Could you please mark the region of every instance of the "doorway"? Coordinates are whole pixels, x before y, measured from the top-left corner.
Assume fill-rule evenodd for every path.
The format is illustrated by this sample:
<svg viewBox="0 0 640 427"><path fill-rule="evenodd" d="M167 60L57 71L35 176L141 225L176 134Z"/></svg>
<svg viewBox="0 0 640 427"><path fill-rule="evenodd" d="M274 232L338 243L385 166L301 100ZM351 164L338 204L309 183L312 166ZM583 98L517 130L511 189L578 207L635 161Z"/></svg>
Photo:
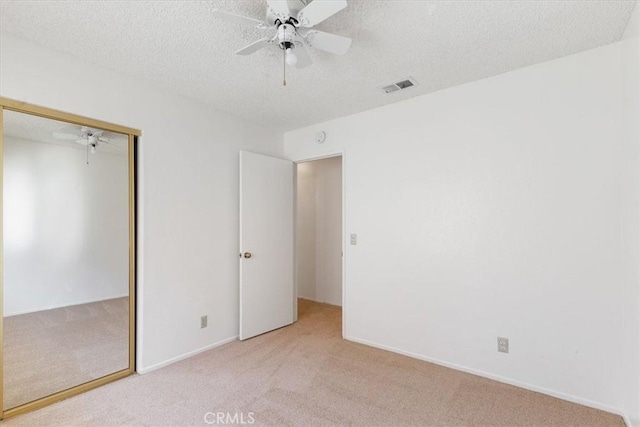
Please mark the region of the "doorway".
<svg viewBox="0 0 640 427"><path fill-rule="evenodd" d="M307 306L322 307L333 310L329 332L345 336L345 327L344 250L344 152L321 158L288 160L240 150L239 161L240 180L239 194L239 339L244 340L290 325L298 320L298 281L302 289L301 295ZM302 192L298 197L298 175L300 179L300 190L304 187L312 188L312 192ZM297 205L297 198L312 201L311 205ZM311 218L296 214L298 211L313 213ZM297 235L311 236L312 240L297 239ZM301 230L296 232L299 216ZM313 230L304 228L306 224Z"/></svg>
<svg viewBox="0 0 640 427"><path fill-rule="evenodd" d="M295 269L296 273L295 288L296 312L300 321L310 322L315 321L326 323L328 327L338 328L342 334L343 278L343 198L342 155L296 163L295 174L296 213L295 218Z"/></svg>

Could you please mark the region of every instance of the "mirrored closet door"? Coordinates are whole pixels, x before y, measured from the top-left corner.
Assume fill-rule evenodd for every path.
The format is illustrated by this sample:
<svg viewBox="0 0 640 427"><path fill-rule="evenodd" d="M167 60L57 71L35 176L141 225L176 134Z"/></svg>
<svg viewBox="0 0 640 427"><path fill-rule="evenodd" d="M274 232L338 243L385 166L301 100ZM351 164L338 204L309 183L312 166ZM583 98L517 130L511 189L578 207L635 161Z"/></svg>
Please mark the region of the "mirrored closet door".
<svg viewBox="0 0 640 427"><path fill-rule="evenodd" d="M130 374L134 372L135 247L134 160L136 131L114 125L3 99L2 106L2 316L2 415L6 417L36 408Z"/></svg>

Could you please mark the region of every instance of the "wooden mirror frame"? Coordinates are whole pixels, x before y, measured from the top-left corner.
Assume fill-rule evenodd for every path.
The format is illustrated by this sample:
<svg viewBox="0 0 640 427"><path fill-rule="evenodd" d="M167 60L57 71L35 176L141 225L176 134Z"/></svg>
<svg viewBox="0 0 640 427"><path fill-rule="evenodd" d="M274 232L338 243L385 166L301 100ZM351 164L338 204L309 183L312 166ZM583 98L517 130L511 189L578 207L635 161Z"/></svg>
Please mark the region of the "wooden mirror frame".
<svg viewBox="0 0 640 427"><path fill-rule="evenodd" d="M128 368L107 375L6 410L4 408L4 367L2 354L3 350L4 321L3 314L3 279L4 275L3 258L3 222L0 222L0 415L0 419L4 419L32 411L131 375L135 372L136 316L136 189L136 157L137 139L142 133L138 130L85 117L0 97L0 214L3 214L3 174L4 170L3 147L3 114L5 110L13 111L69 123L128 135L128 179L129 201L129 355Z"/></svg>

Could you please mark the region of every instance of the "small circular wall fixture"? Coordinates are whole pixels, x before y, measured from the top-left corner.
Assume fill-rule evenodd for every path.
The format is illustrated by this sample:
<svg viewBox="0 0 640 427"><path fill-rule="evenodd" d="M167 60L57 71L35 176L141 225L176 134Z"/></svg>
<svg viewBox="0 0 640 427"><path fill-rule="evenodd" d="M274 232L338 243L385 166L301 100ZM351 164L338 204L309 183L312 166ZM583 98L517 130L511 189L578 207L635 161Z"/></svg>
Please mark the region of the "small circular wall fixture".
<svg viewBox="0 0 640 427"><path fill-rule="evenodd" d="M326 138L326 132L322 131L320 131L316 133L316 142L319 144L321 144L325 142Z"/></svg>

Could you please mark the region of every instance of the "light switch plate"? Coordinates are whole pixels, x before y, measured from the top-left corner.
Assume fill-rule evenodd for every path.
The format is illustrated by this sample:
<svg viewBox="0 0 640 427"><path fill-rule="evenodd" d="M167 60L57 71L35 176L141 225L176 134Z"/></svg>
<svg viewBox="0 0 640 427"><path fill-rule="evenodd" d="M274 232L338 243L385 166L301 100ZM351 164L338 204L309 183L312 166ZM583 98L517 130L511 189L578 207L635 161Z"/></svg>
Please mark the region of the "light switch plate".
<svg viewBox="0 0 640 427"><path fill-rule="evenodd" d="M353 245L357 245L357 234L351 234L350 237L350 244Z"/></svg>

